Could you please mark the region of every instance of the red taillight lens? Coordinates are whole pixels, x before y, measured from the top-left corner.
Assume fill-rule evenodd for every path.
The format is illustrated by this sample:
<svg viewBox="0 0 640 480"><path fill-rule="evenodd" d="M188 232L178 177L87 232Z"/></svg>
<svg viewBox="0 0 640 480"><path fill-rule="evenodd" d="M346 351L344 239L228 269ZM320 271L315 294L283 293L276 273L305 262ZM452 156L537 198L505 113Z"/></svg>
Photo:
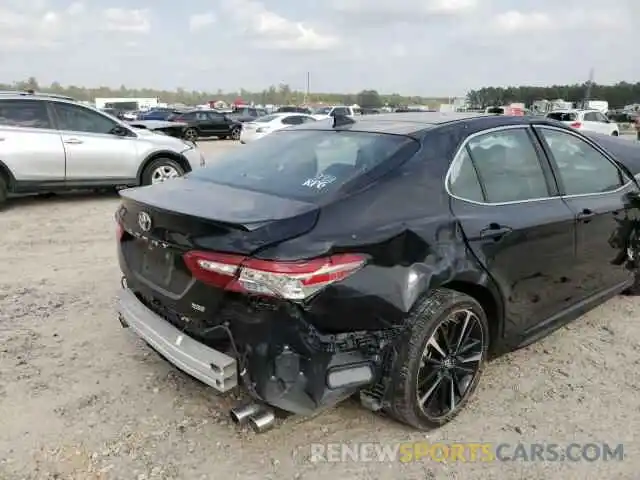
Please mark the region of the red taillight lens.
<svg viewBox="0 0 640 480"><path fill-rule="evenodd" d="M118 222L116 222L116 237L118 241L122 240L122 238L124 234L124 229L122 225Z"/></svg>
<svg viewBox="0 0 640 480"><path fill-rule="evenodd" d="M580 128L582 127L582 123L580 122L574 122L570 124L570 127L575 128Z"/></svg>
<svg viewBox="0 0 640 480"><path fill-rule="evenodd" d="M250 293L284 298L290 300L304 300L330 284L343 280L357 271L365 265L366 257L356 254L341 254L304 261L277 261L253 259L235 255L207 252L192 251L184 255L185 263L194 276L201 281L231 291Z"/></svg>

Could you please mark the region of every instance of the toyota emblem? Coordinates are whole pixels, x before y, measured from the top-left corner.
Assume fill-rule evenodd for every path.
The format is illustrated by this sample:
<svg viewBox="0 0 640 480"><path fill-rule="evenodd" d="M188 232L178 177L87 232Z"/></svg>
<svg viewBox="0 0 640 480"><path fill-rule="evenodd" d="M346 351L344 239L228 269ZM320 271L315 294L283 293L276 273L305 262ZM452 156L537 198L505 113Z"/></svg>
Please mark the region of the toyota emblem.
<svg viewBox="0 0 640 480"><path fill-rule="evenodd" d="M142 231L147 232L151 230L152 223L151 218L148 213L144 212L140 212L138 215L138 223Z"/></svg>

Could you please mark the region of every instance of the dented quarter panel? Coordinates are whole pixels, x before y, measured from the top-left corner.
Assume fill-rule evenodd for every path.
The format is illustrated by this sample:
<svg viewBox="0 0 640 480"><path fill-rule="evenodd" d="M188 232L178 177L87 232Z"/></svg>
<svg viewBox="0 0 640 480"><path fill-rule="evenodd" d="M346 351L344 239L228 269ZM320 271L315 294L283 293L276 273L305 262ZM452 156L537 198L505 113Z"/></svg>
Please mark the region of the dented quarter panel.
<svg viewBox="0 0 640 480"><path fill-rule="evenodd" d="M440 129L437 135L422 137L422 148L413 158L368 188L345 199L323 207L317 225L308 233L260 252L260 258L308 258L329 253L356 252L368 254L370 259L366 267L343 281L328 287L304 306L321 330L337 332L380 329L403 322L419 298L430 289L455 281L484 285L499 303L496 287L479 263L469 254L459 223L450 212L449 199L442 180L449 164L446 159L451 157L462 139L468 134L464 128Z"/></svg>

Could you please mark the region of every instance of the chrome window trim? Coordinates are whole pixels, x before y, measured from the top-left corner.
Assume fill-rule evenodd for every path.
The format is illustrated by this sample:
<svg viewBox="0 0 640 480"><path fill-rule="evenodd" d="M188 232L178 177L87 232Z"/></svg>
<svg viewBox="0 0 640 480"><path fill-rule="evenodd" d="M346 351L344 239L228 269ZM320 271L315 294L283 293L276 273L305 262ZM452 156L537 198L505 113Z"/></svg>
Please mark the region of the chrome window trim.
<svg viewBox="0 0 640 480"><path fill-rule="evenodd" d="M450 189L450 178L453 170L461 161L461 154L471 140L479 136L492 133L519 129L540 128L545 128L569 134L587 143L594 148L602 155L617 169L627 178L628 177L605 151L589 139L576 134L571 131L553 126L547 125L526 124L526 125L519 124L496 127L473 133L466 138L458 148L450 165L445 176L444 182L445 190L450 197L467 203L484 206L502 206L544 201L606 195L619 192L625 189L634 182L632 179L617 189L605 192L588 193L584 194L561 195L504 202L480 202L461 197L452 193Z"/></svg>

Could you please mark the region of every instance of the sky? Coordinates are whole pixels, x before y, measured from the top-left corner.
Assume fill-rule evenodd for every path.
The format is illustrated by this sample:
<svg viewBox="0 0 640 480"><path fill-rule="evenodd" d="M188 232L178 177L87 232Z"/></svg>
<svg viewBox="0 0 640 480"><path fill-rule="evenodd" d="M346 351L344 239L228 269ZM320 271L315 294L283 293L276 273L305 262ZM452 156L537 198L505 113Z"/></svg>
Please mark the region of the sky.
<svg viewBox="0 0 640 480"><path fill-rule="evenodd" d="M0 0L0 83L35 77L42 83L54 82L83 86L140 87L210 91L260 90L283 82L303 91L309 71L310 89L316 92L359 92L362 88L407 95L456 96L484 86L568 84L587 81L590 68L594 68L596 83L640 82L640 0L208 0L128 0Z"/></svg>

